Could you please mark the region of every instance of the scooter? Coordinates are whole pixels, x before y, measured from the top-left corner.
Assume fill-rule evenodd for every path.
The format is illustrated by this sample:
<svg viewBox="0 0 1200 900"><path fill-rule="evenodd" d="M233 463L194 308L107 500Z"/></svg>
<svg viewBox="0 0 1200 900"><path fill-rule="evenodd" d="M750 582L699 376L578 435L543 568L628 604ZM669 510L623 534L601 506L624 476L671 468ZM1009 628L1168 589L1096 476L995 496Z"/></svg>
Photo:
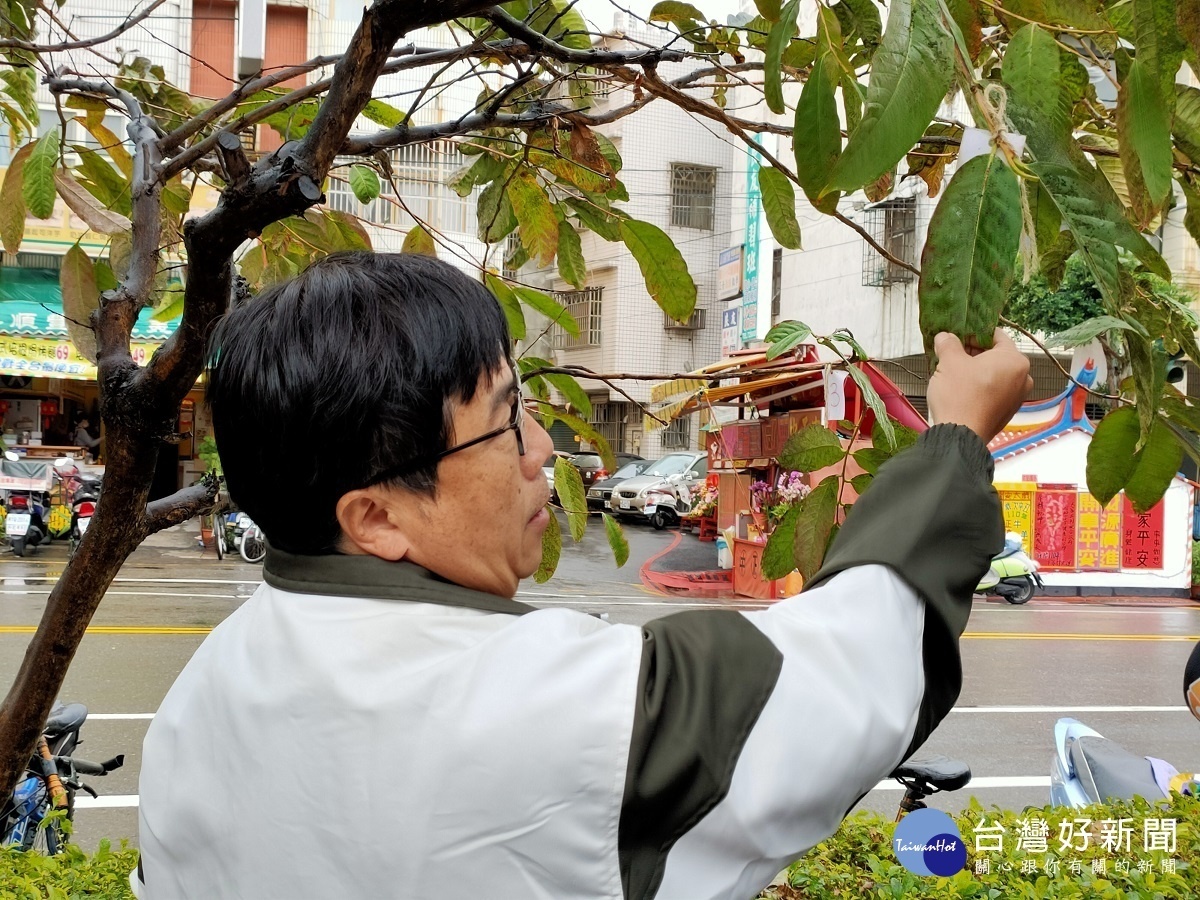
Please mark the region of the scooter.
<svg viewBox="0 0 1200 900"><path fill-rule="evenodd" d="M69 536L69 556L73 556L89 526L99 500L103 480L98 476L81 474L76 470L64 476L68 484L68 501L71 508L72 518Z"/></svg>
<svg viewBox="0 0 1200 900"><path fill-rule="evenodd" d="M671 525L678 524L682 517L689 513L692 503L692 495L684 475L670 475L661 484L649 490L646 495L644 513L656 530L661 530Z"/></svg>
<svg viewBox="0 0 1200 900"><path fill-rule="evenodd" d="M27 550L49 540L44 520L49 504L49 492L53 482L50 465L46 463L22 460L17 454L7 451L2 468L4 489L7 495L5 529L15 555L22 558Z"/></svg>
<svg viewBox="0 0 1200 900"><path fill-rule="evenodd" d="M1172 790L1191 780L1191 776L1183 776L1169 763L1161 759L1136 755L1073 718L1065 717L1057 721L1054 728L1055 752L1051 770L1050 800L1052 805L1077 808L1113 800L1129 800L1137 795L1154 801L1167 797Z"/></svg>
<svg viewBox="0 0 1200 900"><path fill-rule="evenodd" d="M1005 547L992 561L988 571L977 587L976 593L999 595L1015 606L1026 603L1034 596L1036 588L1044 588L1044 584L1038 572L1038 564L1024 552L1023 539L1019 533L1010 532L1005 535Z"/></svg>

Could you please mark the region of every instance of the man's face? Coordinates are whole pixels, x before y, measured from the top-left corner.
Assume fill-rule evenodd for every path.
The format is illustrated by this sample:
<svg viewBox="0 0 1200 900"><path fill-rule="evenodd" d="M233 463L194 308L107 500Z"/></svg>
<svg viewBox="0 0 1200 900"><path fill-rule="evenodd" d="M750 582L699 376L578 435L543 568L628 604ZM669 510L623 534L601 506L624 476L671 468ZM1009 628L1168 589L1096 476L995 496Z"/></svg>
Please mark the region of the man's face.
<svg viewBox="0 0 1200 900"><path fill-rule="evenodd" d="M518 455L517 435L511 430L445 457L438 466L436 494L431 498L395 488L387 489L398 525L410 544L405 558L456 584L507 597L515 595L519 580L533 574L540 564L542 535L548 523L547 501L550 493L540 466L553 450L552 440L534 418L522 412L525 456ZM483 377L472 401L453 407L450 446L461 444L502 427L512 420L513 404L521 400L511 367L505 362L489 377Z"/></svg>

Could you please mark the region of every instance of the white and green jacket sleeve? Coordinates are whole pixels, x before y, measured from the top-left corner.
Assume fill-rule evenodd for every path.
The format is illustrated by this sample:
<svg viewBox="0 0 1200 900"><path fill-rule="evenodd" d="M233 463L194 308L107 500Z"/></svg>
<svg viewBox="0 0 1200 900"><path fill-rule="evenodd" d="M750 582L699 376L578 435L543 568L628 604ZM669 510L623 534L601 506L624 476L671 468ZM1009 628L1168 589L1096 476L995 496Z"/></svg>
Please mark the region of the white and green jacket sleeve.
<svg viewBox="0 0 1200 900"><path fill-rule="evenodd" d="M992 460L981 440L965 427L939 425L886 465L843 525L819 574L804 594L757 613L690 611L646 625L620 836L622 878L627 899L692 900L751 897L789 862L833 832L846 813L870 788L918 748L952 707L962 686L958 640L967 623L973 590L1004 538L999 503L991 484Z"/></svg>

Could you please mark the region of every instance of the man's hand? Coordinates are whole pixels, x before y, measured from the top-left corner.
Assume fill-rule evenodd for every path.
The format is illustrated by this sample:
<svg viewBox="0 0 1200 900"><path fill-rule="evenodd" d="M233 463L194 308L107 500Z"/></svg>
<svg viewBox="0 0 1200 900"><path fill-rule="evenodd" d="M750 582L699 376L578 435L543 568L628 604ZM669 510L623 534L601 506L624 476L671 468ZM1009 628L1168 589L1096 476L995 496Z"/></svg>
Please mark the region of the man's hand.
<svg viewBox="0 0 1200 900"><path fill-rule="evenodd" d="M954 335L944 331L936 336L933 346L938 359L937 370L930 380L927 395L932 421L936 424L959 424L969 427L987 444L1007 425L1031 390L1034 382L1029 374L1029 361L1002 330L996 328L993 348L989 350L965 345Z"/></svg>

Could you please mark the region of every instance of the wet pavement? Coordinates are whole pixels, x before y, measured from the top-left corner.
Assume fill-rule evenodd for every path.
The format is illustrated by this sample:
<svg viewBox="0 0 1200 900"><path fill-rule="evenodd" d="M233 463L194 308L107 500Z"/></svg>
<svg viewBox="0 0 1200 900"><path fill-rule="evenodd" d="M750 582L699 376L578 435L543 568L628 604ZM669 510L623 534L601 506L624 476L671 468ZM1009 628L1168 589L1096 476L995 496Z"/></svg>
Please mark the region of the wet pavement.
<svg viewBox="0 0 1200 900"><path fill-rule="evenodd" d="M924 748L969 762L976 780L961 792L933 799L931 806L957 810L974 794L983 804L1016 807L1047 804L1053 722L1061 715L1073 715L1135 752L1163 757L1185 771L1200 768L1200 726L1183 707L1181 684L1184 662L1200 635L1200 608L1187 603L1133 604L1107 597L1093 604L1046 599L1021 607L978 601L963 646L964 686L958 705ZM83 847L94 847L101 837L136 839L137 778L142 737L164 693L210 629L243 603L261 580L261 567L200 551L187 525L155 536L131 558L112 587L81 646L62 691L62 698L86 703L91 711L78 755L98 761L125 752L126 767L92 783L101 799L80 798L75 836ZM580 544L567 540L559 573L548 585L523 584L518 598L539 605L558 605L609 614L609 621L636 624L682 609L759 608L753 601L690 601L655 595L641 584L638 573L643 564L669 547L678 535L630 525L630 561L617 570L597 519ZM53 582L66 562L66 546L52 546L25 560L0 555L0 683L10 684ZM892 813L901 797L898 788L869 793L861 805ZM692 549L702 559L708 544Z"/></svg>

